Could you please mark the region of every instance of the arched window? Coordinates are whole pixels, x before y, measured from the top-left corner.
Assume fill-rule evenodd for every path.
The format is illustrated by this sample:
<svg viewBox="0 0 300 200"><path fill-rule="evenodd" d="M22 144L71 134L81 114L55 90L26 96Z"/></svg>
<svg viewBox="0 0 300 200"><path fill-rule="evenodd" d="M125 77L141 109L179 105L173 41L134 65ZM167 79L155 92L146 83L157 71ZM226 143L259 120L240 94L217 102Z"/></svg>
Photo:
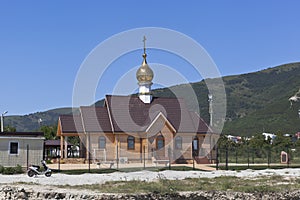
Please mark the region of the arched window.
<svg viewBox="0 0 300 200"><path fill-rule="evenodd" d="M181 136L177 136L175 139L175 149L182 149L182 137Z"/></svg>
<svg viewBox="0 0 300 200"><path fill-rule="evenodd" d="M156 145L157 149L161 149L164 148L165 144L163 143L165 143L164 138L162 135L159 135L156 140Z"/></svg>
<svg viewBox="0 0 300 200"><path fill-rule="evenodd" d="M194 137L193 139L193 143L192 144L193 150L197 150L195 151L199 150L199 141L198 137Z"/></svg>
<svg viewBox="0 0 300 200"><path fill-rule="evenodd" d="M196 135L193 139L192 144L192 153L193 157L198 156L199 156L199 140L197 136Z"/></svg>
<svg viewBox="0 0 300 200"><path fill-rule="evenodd" d="M106 147L106 138L104 136L100 136L99 139L99 149L105 149Z"/></svg>
<svg viewBox="0 0 300 200"><path fill-rule="evenodd" d="M127 141L127 148L130 150L134 150L135 148L135 138L132 136L128 136Z"/></svg>

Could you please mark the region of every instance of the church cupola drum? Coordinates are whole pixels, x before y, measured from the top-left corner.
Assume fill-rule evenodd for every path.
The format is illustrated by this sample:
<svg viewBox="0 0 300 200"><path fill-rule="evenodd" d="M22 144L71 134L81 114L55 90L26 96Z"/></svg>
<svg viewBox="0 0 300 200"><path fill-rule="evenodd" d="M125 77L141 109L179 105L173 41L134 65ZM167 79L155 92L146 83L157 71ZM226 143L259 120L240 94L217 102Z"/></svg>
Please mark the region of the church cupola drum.
<svg viewBox="0 0 300 200"><path fill-rule="evenodd" d="M152 100L151 89L152 82L154 75L152 70L147 63L146 57L147 57L145 44L146 40L145 35L143 40L144 44L143 64L140 66L136 73L136 77L138 81L139 89L139 99L145 103L151 103Z"/></svg>

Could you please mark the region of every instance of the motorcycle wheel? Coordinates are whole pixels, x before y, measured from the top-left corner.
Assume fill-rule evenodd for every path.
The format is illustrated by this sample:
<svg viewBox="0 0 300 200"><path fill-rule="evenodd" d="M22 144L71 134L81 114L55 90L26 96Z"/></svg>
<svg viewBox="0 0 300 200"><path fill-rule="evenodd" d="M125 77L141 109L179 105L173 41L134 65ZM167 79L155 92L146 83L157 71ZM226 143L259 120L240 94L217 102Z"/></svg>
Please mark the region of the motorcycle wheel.
<svg viewBox="0 0 300 200"><path fill-rule="evenodd" d="M52 172L46 172L45 175L46 177L50 177L52 174Z"/></svg>
<svg viewBox="0 0 300 200"><path fill-rule="evenodd" d="M32 177L36 174L32 171L30 169L27 173L27 175L30 177Z"/></svg>

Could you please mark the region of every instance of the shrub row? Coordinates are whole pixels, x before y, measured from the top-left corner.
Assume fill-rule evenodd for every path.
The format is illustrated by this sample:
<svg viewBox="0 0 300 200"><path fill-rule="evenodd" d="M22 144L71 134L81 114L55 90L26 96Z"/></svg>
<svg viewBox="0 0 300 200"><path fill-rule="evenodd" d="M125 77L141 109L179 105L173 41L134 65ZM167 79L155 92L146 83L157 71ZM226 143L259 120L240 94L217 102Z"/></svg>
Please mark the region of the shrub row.
<svg viewBox="0 0 300 200"><path fill-rule="evenodd" d="M24 172L21 166L19 165L18 165L15 167L3 167L1 164L0 166L0 174L4 174L8 175L15 174L19 174L24 173Z"/></svg>

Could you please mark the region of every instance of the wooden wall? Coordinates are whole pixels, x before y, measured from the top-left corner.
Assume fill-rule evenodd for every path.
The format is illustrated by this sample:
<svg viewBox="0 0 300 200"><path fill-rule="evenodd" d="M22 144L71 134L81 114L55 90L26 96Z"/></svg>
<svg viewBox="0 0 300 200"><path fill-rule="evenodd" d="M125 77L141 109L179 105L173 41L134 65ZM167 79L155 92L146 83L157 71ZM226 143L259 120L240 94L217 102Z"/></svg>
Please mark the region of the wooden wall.
<svg viewBox="0 0 300 200"><path fill-rule="evenodd" d="M106 140L106 160L117 160L117 148L119 160L121 158L126 158L130 162L138 162L142 161L143 157L143 148L145 145L146 155L146 159L151 160L152 156L159 156L164 159L168 159L169 152L171 149L171 160L174 161L178 159L192 160L192 142L194 137L198 137L199 143L199 151L201 147L206 149L206 151L210 149L210 143L211 139L205 138L205 134L183 133L173 133L172 129L166 124L155 136L148 138L144 134L142 138L138 133L119 133L115 134L111 133L94 133L90 134L91 148L91 157L97 159L104 160L103 150L99 150L99 136L105 136ZM156 137L160 135L164 137L165 146L163 149L159 150L156 149L157 145ZM127 142L128 136L134 136L135 142L134 149L128 149L128 145ZM179 136L182 138L182 149L175 149L175 138Z"/></svg>

